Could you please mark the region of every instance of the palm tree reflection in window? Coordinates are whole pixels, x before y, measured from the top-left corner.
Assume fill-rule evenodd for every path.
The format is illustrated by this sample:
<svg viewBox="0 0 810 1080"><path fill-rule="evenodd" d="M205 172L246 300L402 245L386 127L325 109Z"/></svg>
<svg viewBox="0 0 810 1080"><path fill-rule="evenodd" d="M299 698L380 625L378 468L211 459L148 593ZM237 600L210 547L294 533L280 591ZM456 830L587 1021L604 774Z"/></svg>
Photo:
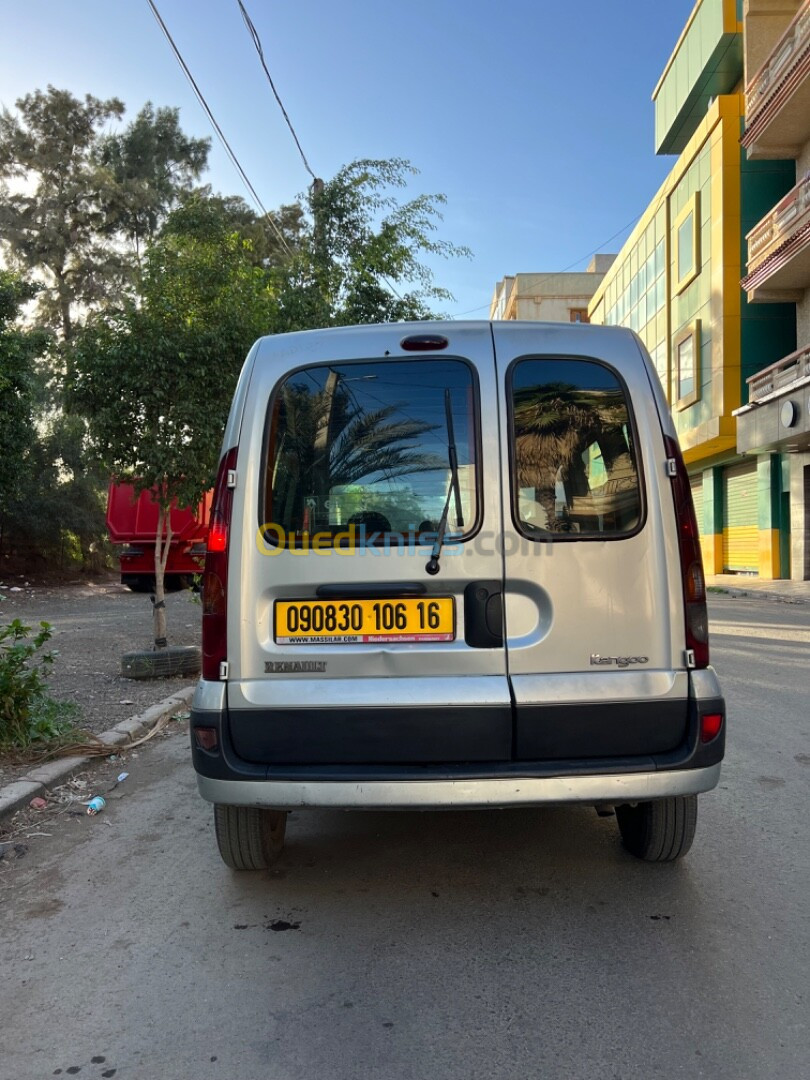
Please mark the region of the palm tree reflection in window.
<svg viewBox="0 0 810 1080"><path fill-rule="evenodd" d="M640 521L640 498L634 448L632 442L627 405L621 387L606 370L599 368L601 384L607 375L614 385L585 386L556 381L514 388L514 422L517 481L520 492L518 512L522 524L531 530L555 533L599 534L631 531ZM554 367L571 364L580 369L598 367L583 361L561 362ZM534 366L543 362L527 361Z"/></svg>
<svg viewBox="0 0 810 1080"><path fill-rule="evenodd" d="M413 490L403 481L414 474L437 470L438 490L443 484L448 463L435 453L426 452L423 442L439 426L407 413L418 409L418 403L382 403L376 408L362 405L350 381L331 370L323 386L294 376L281 387L271 424L271 445L275 443L265 505L266 517L289 533L344 529L349 524L363 525L367 532L385 532L406 519L410 522L419 522L426 516ZM356 509L336 522L334 509L338 491L345 507Z"/></svg>

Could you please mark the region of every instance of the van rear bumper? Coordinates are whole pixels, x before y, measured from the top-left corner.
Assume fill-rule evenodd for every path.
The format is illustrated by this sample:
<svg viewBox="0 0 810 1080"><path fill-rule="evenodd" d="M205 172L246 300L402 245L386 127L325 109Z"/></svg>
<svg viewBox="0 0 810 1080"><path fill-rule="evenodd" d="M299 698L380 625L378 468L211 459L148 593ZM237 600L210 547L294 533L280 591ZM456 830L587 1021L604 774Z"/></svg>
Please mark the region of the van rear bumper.
<svg viewBox="0 0 810 1080"><path fill-rule="evenodd" d="M324 807L336 809L451 809L498 808L553 804L579 803L616 805L705 792L715 787L719 780L721 766L719 762L708 767L693 769L586 775L512 776L505 778L480 778L413 780L237 780L220 780L197 774L198 786L203 798L212 803L285 809L305 807Z"/></svg>

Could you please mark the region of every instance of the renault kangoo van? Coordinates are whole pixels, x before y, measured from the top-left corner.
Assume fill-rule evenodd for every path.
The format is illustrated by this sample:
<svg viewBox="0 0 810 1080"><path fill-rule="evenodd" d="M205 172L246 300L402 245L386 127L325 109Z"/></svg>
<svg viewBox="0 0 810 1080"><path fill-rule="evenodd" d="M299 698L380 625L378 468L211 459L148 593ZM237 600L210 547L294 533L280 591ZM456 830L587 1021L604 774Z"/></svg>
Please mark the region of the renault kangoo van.
<svg viewBox="0 0 810 1080"><path fill-rule="evenodd" d="M266 868L282 850L287 810L306 807L399 809L478 808L584 803L615 814L625 848L646 861L670 861L686 853L694 837L698 795L717 785L725 738L725 703L709 659L705 585L690 486L659 377L639 339L627 329L576 324L449 322L350 327L266 337L255 343L243 368L228 421L213 501L203 588L203 669L191 712L191 748L201 795L214 804L217 841L224 861L237 870Z"/></svg>

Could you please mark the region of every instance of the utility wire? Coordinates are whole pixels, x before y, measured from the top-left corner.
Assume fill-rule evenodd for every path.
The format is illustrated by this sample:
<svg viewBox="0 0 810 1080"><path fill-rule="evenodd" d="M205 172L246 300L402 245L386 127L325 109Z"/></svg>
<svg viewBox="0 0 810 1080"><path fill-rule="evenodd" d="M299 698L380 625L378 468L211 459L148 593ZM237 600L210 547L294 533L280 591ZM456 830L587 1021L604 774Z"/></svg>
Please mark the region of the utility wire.
<svg viewBox="0 0 810 1080"><path fill-rule="evenodd" d="M669 192L665 189L656 200L654 204L652 204L606 240L602 242L594 249L586 255L572 263L561 271L550 272L541 276L540 281L553 276L557 273L565 272L594 254L628 229L634 227L644 215L654 216L669 196ZM491 307L491 303L461 313L452 317L453 319ZM522 298L533 298L541 294L529 294Z"/></svg>
<svg viewBox="0 0 810 1080"><path fill-rule="evenodd" d="M539 276L537 284L560 273L565 273L586 259L597 253L614 239L636 224L640 219L642 215L639 214L608 238L602 242L584 256L577 259L561 270L549 272ZM454 320L465 315L480 311L491 307L491 303L451 316ZM542 295L535 293L521 294L520 299L528 299Z"/></svg>
<svg viewBox="0 0 810 1080"><path fill-rule="evenodd" d="M284 252L291 258L292 253L281 231L272 217L263 204L221 129L174 41L153 0L147 0L154 16L192 88L199 102L232 163L237 170L246 188L275 233Z"/></svg>
<svg viewBox="0 0 810 1080"><path fill-rule="evenodd" d="M256 49L266 76L281 111L292 135L304 165L307 171L314 181L318 179L312 170L303 151L301 144L287 112L275 86L266 62L260 37L244 5L241 0L237 0L245 25Z"/></svg>
<svg viewBox="0 0 810 1080"><path fill-rule="evenodd" d="M297 134L275 85L266 61L260 37L256 28L250 17L242 0L237 1L243 20L257 52L263 69L272 91L294 140L305 168L311 177L315 185L323 183L315 175L305 155ZM404 299L390 280L381 275L379 275L394 295L400 300Z"/></svg>

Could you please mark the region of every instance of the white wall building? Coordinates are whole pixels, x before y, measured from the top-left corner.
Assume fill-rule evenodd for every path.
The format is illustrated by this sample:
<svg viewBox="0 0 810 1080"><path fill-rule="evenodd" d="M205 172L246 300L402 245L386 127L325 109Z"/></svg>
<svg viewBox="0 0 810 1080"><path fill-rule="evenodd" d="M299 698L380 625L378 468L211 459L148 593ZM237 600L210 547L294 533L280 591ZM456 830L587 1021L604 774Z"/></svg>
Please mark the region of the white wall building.
<svg viewBox="0 0 810 1080"><path fill-rule="evenodd" d="M593 257L585 272L521 273L506 277L496 285L490 308L490 319L565 322L588 322L588 303L615 258L614 254L601 254Z"/></svg>

